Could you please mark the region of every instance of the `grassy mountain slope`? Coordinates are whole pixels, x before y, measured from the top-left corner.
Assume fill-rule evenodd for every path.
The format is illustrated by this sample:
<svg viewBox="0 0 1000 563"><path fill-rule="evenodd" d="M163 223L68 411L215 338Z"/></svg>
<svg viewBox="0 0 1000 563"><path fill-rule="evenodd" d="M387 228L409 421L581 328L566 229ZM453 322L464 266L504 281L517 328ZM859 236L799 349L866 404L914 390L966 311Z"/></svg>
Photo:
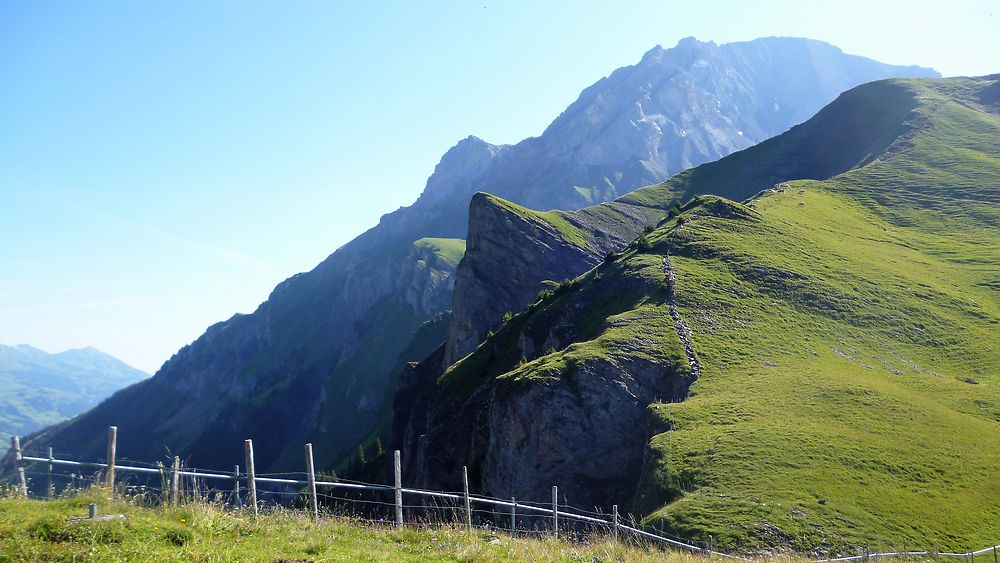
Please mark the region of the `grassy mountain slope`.
<svg viewBox="0 0 1000 563"><path fill-rule="evenodd" d="M1000 120L994 102L997 78L887 81L855 89L790 133L636 194L635 202L666 207L678 195L713 185L732 195L760 190L759 184L793 172L812 178L843 169L829 180L797 180L741 203L701 195L622 252L518 314L440 379L428 423L427 453L457 456L449 463L436 461L439 474L467 463L488 493L529 498L519 472L567 490L570 503L585 498L608 476L587 468L587 459L610 459L638 438L645 444L639 472L619 471L619 486L601 485L611 493L631 485L631 511L670 532L699 540L713 534L717 545L750 551L777 547L843 553L862 547L938 544L956 549L993 542L1000 534L1000 295ZM649 406L644 424L634 416L635 402L617 398L621 387ZM593 500L607 504L628 502L619 496ZM641 400L652 388L660 400Z"/></svg>
<svg viewBox="0 0 1000 563"><path fill-rule="evenodd" d="M713 533L731 543L788 542L797 547L911 541L930 537L952 546L992 542L1000 533L1000 373L1000 296L991 284L1000 264L1000 118L969 107L977 100L960 88L983 86L975 81L952 81L914 90L922 98L920 130L893 156L825 182L793 182L789 189L754 199L762 224L708 218L689 222L677 233L660 233L653 248L675 247L673 261L679 272L679 308L690 323L704 370L687 401L653 409L659 423L673 430L654 436L643 501L652 510L666 497L678 497L648 517L679 533Z"/></svg>
<svg viewBox="0 0 1000 563"><path fill-rule="evenodd" d="M117 390L148 377L145 373L93 348L75 349L53 354L25 345L11 347L0 345L0 455L8 450L10 434L22 436L46 426L57 423L77 415L94 406Z"/></svg>

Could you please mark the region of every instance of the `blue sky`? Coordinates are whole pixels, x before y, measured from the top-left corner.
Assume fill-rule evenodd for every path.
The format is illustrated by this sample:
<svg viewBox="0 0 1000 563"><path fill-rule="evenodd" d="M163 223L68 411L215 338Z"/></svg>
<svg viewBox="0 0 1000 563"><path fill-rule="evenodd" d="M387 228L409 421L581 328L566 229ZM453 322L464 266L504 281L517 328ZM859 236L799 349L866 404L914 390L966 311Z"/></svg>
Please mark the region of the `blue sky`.
<svg viewBox="0 0 1000 563"><path fill-rule="evenodd" d="M442 153L469 133L499 144L537 134L588 85L620 66L634 64L653 45L671 46L688 35L721 43L770 35L804 36L828 41L847 51L891 63L931 65L946 75L1000 73L1000 36L996 1L968 2L506 2L22 2L0 1L0 344L28 343L52 351L91 344L150 372L213 323L255 308L281 279L308 269L395 208L413 203Z"/></svg>

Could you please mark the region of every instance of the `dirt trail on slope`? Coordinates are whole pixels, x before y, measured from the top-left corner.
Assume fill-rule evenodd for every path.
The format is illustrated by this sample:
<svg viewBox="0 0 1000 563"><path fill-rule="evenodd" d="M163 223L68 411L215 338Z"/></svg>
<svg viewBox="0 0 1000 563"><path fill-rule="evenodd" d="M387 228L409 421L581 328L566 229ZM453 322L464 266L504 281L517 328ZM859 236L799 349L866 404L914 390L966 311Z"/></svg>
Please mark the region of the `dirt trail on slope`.
<svg viewBox="0 0 1000 563"><path fill-rule="evenodd" d="M700 375L701 366L695 354L692 342L690 337L691 332L681 316L676 306L676 277L674 269L670 261L669 256L665 254L663 261L663 269L666 276L667 286L667 301L668 309L673 319L676 331L678 336L682 342L689 365L691 374L696 380Z"/></svg>

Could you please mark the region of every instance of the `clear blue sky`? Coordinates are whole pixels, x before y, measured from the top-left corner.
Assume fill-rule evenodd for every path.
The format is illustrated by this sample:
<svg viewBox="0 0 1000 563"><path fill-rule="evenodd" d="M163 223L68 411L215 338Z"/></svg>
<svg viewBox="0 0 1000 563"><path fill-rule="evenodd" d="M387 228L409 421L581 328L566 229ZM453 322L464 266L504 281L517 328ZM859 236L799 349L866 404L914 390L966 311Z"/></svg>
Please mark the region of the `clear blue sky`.
<svg viewBox="0 0 1000 563"><path fill-rule="evenodd" d="M828 41L848 51L891 63L933 66L946 75L1000 73L1000 15L997 2L605 2L248 2L20 2L0 0L0 344L29 343L51 351L91 344L150 372L213 323L255 308L279 281L316 263L395 208L412 203L444 150L471 133L493 142L513 142L538 133L588 85L618 67L633 63L653 45L671 46L686 35L721 43L770 35L804 36Z"/></svg>

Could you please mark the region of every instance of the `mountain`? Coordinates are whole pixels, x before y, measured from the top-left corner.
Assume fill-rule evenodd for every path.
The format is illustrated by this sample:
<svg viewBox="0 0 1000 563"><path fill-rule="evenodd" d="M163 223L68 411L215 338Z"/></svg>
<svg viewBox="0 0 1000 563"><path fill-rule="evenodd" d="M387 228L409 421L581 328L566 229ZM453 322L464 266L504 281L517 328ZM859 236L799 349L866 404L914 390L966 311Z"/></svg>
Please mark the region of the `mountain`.
<svg viewBox="0 0 1000 563"><path fill-rule="evenodd" d="M238 315L214 326L168 361L153 378L123 392L104 405L37 438L46 444L71 445L83 456L102 456L99 429L110 424L120 425L119 452L135 459L150 459L170 448L202 466L227 467L242 457L242 439L253 438L259 471L300 469L302 442L317 443L316 462L320 467L337 464L387 428L398 372L404 362L422 359L455 330L442 315L451 307L456 263L463 256L471 195L484 190L527 207L574 209L604 201L666 178L683 168L714 159L781 132L819 109L845 88L884 76L933 76L931 69L891 66L845 54L831 45L803 39L770 38L724 45L686 39L672 49L653 48L635 66L620 69L590 87L540 136L512 145L494 145L474 137L465 138L443 156L417 202L382 217L378 225L342 247L311 271L283 281L252 315ZM641 208L637 216L624 213L614 218L621 233L607 244L624 244L651 219Z"/></svg>
<svg viewBox="0 0 1000 563"><path fill-rule="evenodd" d="M11 434L22 436L79 414L93 407L116 391L150 376L94 348L72 349L52 355L27 345L10 346L0 345L0 449L0 455L8 450Z"/></svg>
<svg viewBox="0 0 1000 563"><path fill-rule="evenodd" d="M403 447L404 472L412 486L457 491L461 467L467 465L474 490L500 498L545 499L554 484L570 505L608 509L613 503L668 533L713 543L723 549L756 553L789 549L821 555L932 542L951 549L990 544L1000 531L1000 273L1000 74L985 78L877 81L848 91L805 123L765 142L603 205L560 216L572 229L556 228L550 218L485 194L475 199L470 233L489 232L506 222L507 246L469 244L454 298L488 293L513 262L561 265L532 279L572 279L549 285L486 332L484 342L452 366L442 361L452 340L405 373L395 404L394 440ZM602 218L615 214L611 207L661 209L662 220L585 271Z"/></svg>

